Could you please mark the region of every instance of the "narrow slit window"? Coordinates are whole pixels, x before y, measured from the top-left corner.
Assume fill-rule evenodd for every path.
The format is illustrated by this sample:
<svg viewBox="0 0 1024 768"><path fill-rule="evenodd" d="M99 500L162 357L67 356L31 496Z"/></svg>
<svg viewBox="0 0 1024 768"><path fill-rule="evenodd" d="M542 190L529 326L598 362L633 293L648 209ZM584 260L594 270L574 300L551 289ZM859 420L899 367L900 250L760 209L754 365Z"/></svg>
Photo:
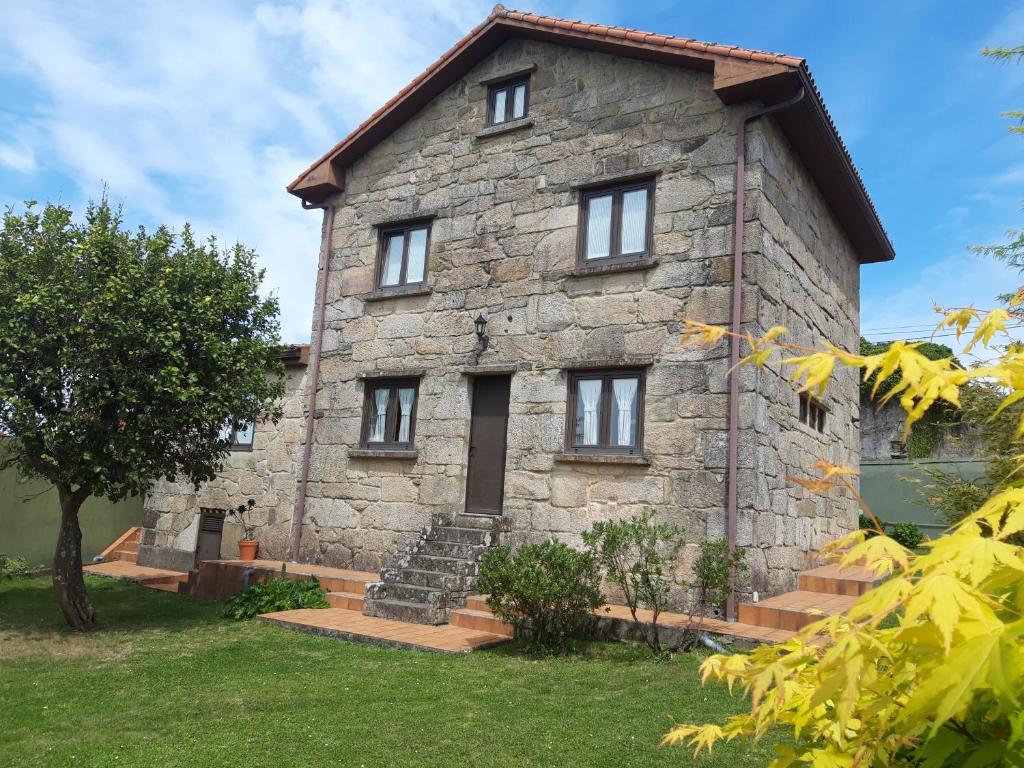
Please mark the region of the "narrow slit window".
<svg viewBox="0 0 1024 768"><path fill-rule="evenodd" d="M363 423L361 445L366 448L402 450L411 450L414 444L415 426L419 379L373 379L367 380L363 411Z"/></svg>
<svg viewBox="0 0 1024 768"><path fill-rule="evenodd" d="M426 282L427 258L429 247L430 224L422 221L399 226L386 227L381 230L377 272L377 287L381 290L396 289L408 286L422 285Z"/></svg>
<svg viewBox="0 0 1024 768"><path fill-rule="evenodd" d="M827 413L828 409L823 403L807 393L800 393L799 398L799 422L820 433L825 433Z"/></svg>
<svg viewBox="0 0 1024 768"><path fill-rule="evenodd" d="M625 185L587 190L581 196L580 232L578 260L581 266L604 263L640 260L651 255L653 198L654 181L650 179Z"/></svg>
<svg viewBox="0 0 1024 768"><path fill-rule="evenodd" d="M488 94L488 125L499 125L514 120L519 120L527 117L529 106L529 78L516 78L491 85Z"/></svg>
<svg viewBox="0 0 1024 768"><path fill-rule="evenodd" d="M639 454L642 449L642 402L645 376L643 370L613 370L609 371L575 371L570 373L569 382L567 437L567 450L574 452Z"/></svg>

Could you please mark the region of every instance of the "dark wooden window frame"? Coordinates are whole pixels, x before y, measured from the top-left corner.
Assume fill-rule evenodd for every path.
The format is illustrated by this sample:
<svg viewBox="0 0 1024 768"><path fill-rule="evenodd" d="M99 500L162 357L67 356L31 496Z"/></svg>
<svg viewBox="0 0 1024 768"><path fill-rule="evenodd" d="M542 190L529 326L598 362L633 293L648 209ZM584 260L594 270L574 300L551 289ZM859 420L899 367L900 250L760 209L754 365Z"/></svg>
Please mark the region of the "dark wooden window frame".
<svg viewBox="0 0 1024 768"><path fill-rule="evenodd" d="M567 453L582 454L610 454L643 455L644 412L646 381L646 370L642 368L612 368L610 369L576 369L568 371L565 442ZM623 446L611 445L612 381L618 378L636 378L638 382L637 387L636 444L632 446ZM602 379L601 403L599 407L599 427L598 446L575 445L575 433L578 397L578 381Z"/></svg>
<svg viewBox="0 0 1024 768"><path fill-rule="evenodd" d="M820 433L825 433L826 420L828 411L827 406L819 400L808 393L799 393L799 402L798 419L800 423Z"/></svg>
<svg viewBox="0 0 1024 768"><path fill-rule="evenodd" d="M413 288L426 286L429 272L429 256L431 243L432 225L432 219L421 219L378 227L378 250L375 273L375 288L377 292L382 293L394 292L401 293ZM409 253L410 232L425 228L426 234L423 276L422 280L407 283L407 276ZM386 256L386 247L389 237L399 234L403 235L403 241L402 264L398 283L394 285L383 285Z"/></svg>
<svg viewBox="0 0 1024 768"><path fill-rule="evenodd" d="M504 125L519 120L525 119L529 114L530 100L530 79L528 75L515 77L495 83L489 85L487 100L487 126ZM525 86L524 103L524 110L522 115L518 117L513 117L514 89L520 85ZM495 112L497 94L502 90L507 91L505 107L504 119L500 121L494 120L497 116Z"/></svg>
<svg viewBox="0 0 1024 768"><path fill-rule="evenodd" d="M408 451L414 449L419 396L420 379L416 377L394 378L369 378L364 381L363 413L360 440L360 448L366 449ZM385 429L385 440L381 442L370 442L369 438L374 405L373 400L373 392L383 388L390 388ZM414 392L410 423L409 441L397 442L400 413L398 389L413 388ZM387 440L389 435L395 435L396 440Z"/></svg>
<svg viewBox="0 0 1024 768"><path fill-rule="evenodd" d="M613 264L623 264L650 260L653 252L653 226L655 183L655 177L587 188L581 191L580 197L577 247L577 267L583 267ZM647 189L647 202L644 249L640 252L622 254L620 250L621 246L622 200L624 193L640 189ZM609 250L609 256L589 259L586 254L589 224L589 203L591 199L606 196L612 194L612 205Z"/></svg>

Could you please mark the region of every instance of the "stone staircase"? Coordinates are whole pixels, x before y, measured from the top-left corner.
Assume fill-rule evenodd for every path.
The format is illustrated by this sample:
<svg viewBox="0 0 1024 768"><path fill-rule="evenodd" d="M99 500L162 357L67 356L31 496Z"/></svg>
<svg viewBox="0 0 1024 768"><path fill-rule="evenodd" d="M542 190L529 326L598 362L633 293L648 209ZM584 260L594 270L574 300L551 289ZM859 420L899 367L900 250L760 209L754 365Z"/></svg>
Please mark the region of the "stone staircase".
<svg viewBox="0 0 1024 768"><path fill-rule="evenodd" d="M453 612L465 606L478 573L478 561L488 547L497 545L502 526L500 517L460 514L450 518L436 515L421 535L395 556L391 564L382 570L380 581L367 585L362 606L363 613L368 616L420 624L437 625L448 623Z"/></svg>

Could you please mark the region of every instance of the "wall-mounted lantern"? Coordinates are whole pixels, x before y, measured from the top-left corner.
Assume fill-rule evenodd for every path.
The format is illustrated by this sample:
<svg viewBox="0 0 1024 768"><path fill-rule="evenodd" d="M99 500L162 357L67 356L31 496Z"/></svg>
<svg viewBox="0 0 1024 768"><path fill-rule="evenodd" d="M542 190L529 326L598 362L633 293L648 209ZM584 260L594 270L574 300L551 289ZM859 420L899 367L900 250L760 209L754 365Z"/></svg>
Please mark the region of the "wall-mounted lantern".
<svg viewBox="0 0 1024 768"><path fill-rule="evenodd" d="M474 321L475 329L481 350L486 350L489 343L489 337L486 333L486 329L487 321L481 311Z"/></svg>

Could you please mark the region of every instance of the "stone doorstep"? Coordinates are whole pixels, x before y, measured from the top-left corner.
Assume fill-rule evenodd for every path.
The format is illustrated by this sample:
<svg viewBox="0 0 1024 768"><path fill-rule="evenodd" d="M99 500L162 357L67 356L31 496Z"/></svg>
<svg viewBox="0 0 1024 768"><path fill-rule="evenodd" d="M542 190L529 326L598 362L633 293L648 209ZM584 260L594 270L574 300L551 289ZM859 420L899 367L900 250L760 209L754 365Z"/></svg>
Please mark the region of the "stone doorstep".
<svg viewBox="0 0 1024 768"><path fill-rule="evenodd" d="M360 612L361 613L363 609L364 597L363 593L357 593L338 591L327 592L325 597L331 608L336 608Z"/></svg>
<svg viewBox="0 0 1024 768"><path fill-rule="evenodd" d="M141 566L133 562L118 559L84 566L82 571L87 574L103 576L139 584L146 587L171 592L179 592L179 584L187 582L188 574L180 572Z"/></svg>
<svg viewBox="0 0 1024 768"><path fill-rule="evenodd" d="M739 621L763 627L796 631L819 620L825 616L843 612L856 602L857 596L841 595L797 590L770 598L760 602L742 604L739 609Z"/></svg>
<svg viewBox="0 0 1024 768"><path fill-rule="evenodd" d="M799 590L833 594L859 596L864 594L872 588L877 581L877 576L868 568L861 566L853 566L842 568L835 564L831 564L801 572L799 576Z"/></svg>

